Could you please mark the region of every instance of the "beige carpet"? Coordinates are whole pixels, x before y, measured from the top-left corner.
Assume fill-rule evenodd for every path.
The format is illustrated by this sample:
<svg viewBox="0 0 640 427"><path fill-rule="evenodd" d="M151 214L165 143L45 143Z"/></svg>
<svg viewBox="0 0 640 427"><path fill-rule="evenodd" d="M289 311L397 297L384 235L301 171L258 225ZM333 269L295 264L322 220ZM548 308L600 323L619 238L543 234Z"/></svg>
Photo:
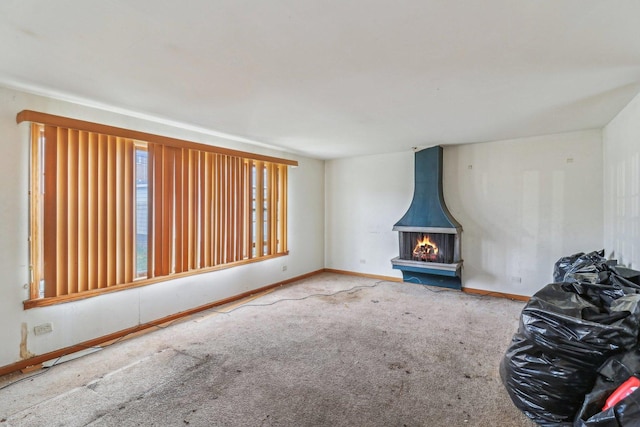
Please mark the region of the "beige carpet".
<svg viewBox="0 0 640 427"><path fill-rule="evenodd" d="M533 426L512 404L499 379L498 365L517 326L523 303L504 299L477 296L411 284L386 282L327 273L278 289L242 305L234 304L230 313L205 312L143 336L128 339L88 355L54 366L38 375L0 390L0 426L407 426ZM0 377L0 387L25 376Z"/></svg>

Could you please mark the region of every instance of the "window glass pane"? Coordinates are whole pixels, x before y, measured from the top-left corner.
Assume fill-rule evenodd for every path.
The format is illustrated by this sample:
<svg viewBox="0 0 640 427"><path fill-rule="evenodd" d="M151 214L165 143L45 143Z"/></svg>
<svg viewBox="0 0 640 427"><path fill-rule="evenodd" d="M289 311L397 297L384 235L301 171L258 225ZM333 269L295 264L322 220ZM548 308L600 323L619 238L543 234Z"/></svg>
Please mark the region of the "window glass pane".
<svg viewBox="0 0 640 427"><path fill-rule="evenodd" d="M136 148L135 155L136 193L135 191L136 205L136 278L147 277L148 265L148 191L148 152L140 148Z"/></svg>

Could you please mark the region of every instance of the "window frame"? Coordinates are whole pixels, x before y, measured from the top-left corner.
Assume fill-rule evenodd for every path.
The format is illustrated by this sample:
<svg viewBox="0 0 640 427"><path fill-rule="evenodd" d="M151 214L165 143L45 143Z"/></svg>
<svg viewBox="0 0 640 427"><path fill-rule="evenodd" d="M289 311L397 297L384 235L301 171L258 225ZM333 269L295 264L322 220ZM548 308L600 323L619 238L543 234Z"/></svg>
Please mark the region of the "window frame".
<svg viewBox="0 0 640 427"><path fill-rule="evenodd" d="M17 123L32 122L30 173L30 286L29 299L23 302L25 308L44 306L82 299L130 288L148 285L187 276L209 272L287 255L287 214L288 166L298 166L297 161L219 147L59 116L27 110L17 114ZM226 224L216 223L216 227L239 227L250 230L253 226L242 222L237 215L243 215L250 220L252 216L251 205L262 206L258 210L263 220L260 225L256 224L257 235L248 240L245 235L235 237L235 244L226 240L222 243L229 250L239 253L245 251L248 255L233 258L231 262L223 262L208 266L193 268L178 272L171 271L173 267L164 266L164 274L136 278L137 267L135 243L133 253L133 279L125 283L71 293L42 297L40 287L43 265L43 226L40 218L44 209L42 193L46 184L41 174L45 159L41 152L42 139L33 135L37 126L53 126L70 130L97 133L134 141L132 168L134 172L132 195L129 205L133 205L133 217L137 216L135 181L135 150L142 145L148 151L150 146L171 152L185 152L193 149L203 158L216 159L216 169L209 174L220 174L218 167L228 171L228 187L220 187L222 197L238 198L240 183L249 173L241 171L247 168L263 169L264 173L253 173L258 177L256 185L266 189L254 192L256 200L246 200L244 206L239 200L235 206L226 206ZM237 213L242 206L248 210L248 215ZM149 200L149 210L153 210L153 201ZM267 234L271 239L266 238L264 231L268 226ZM174 201L178 196L169 192ZM148 198L152 199L150 187ZM249 245L243 249L237 246ZM149 227L155 226L150 220ZM170 176L169 180L179 180ZM134 243L136 230L134 223ZM153 266L149 260L149 270ZM205 167L199 165L199 171ZM224 232L219 234L229 237ZM266 190L268 184L270 191Z"/></svg>

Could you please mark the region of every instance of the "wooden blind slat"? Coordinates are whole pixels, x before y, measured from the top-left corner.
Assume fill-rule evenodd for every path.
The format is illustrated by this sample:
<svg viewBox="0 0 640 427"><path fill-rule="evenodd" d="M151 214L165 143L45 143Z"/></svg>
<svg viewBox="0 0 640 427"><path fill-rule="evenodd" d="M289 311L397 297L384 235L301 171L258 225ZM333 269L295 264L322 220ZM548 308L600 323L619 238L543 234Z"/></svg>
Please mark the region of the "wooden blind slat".
<svg viewBox="0 0 640 427"><path fill-rule="evenodd" d="M163 275L165 275L173 273L174 247L173 241L174 231L174 198L175 190L174 186L175 182L175 150L165 147L164 168L165 166L163 197L165 199L163 205L163 242L162 240L163 254L162 260L163 266Z"/></svg>
<svg viewBox="0 0 640 427"><path fill-rule="evenodd" d="M175 245L174 268L174 273L182 272L186 269L183 265L183 253L185 249L183 240L184 232L183 209L185 205L184 195L183 174L183 160L182 149L177 149L174 156L175 162L175 176L174 180L175 184L175 226Z"/></svg>
<svg viewBox="0 0 640 427"><path fill-rule="evenodd" d="M279 174L279 170L276 164L273 167L272 192L272 202L271 206L272 226L272 234L273 238L272 243L272 253L278 253L278 218L277 214L278 208Z"/></svg>
<svg viewBox="0 0 640 427"><path fill-rule="evenodd" d="M154 231L156 242L155 251L155 276L160 276L164 275L167 268L163 263L164 255L166 251L165 242L164 224L166 212L164 206L166 202L165 197L165 182L164 178L166 171L164 166L165 146L157 146L154 156L154 162L156 173L154 177L155 187L155 218L154 220L155 224Z"/></svg>
<svg viewBox="0 0 640 427"><path fill-rule="evenodd" d="M112 286L124 282L124 261L125 247L124 243L125 239L124 235L126 230L124 220L124 187L125 181L124 172L125 170L123 162L124 154L124 138L115 137L114 143L115 147L115 195L114 212L115 216L114 227L115 242L114 267L114 278Z"/></svg>
<svg viewBox="0 0 640 427"><path fill-rule="evenodd" d="M156 187L155 183L156 179L156 166L155 162L156 144L148 144L147 150L148 160L148 165L149 171L148 176L147 199L148 197L147 207L148 211L147 238L147 277L151 278L155 277L155 259L156 255L155 234L155 224L154 220L156 211Z"/></svg>
<svg viewBox="0 0 640 427"><path fill-rule="evenodd" d="M211 218L212 212L211 199L211 195L213 191L211 179L212 173L214 166L214 155L210 153L203 153L203 158L204 162L201 174L203 186L202 203L202 231L203 233L201 237L203 246L202 259L203 257L202 267L208 267L213 265L212 258L212 247L214 243L212 237L213 231Z"/></svg>
<svg viewBox="0 0 640 427"><path fill-rule="evenodd" d="M40 155L41 151L41 142L44 135L44 127L36 123L32 123L30 128L31 136L30 161L31 175L30 173L31 187L30 220L30 244L31 258L30 269L32 285L30 288L30 299L34 300L40 298L40 284L43 277L43 273L40 267L42 263L42 222L41 207L44 203L42 195L43 191L41 178L43 173L42 160Z"/></svg>
<svg viewBox="0 0 640 427"><path fill-rule="evenodd" d="M283 241L282 245L281 252L284 253L288 251L288 238L287 234L288 230L288 189L288 168L283 167L284 173L283 186L284 190L281 196L283 199L283 207L281 217L283 224Z"/></svg>
<svg viewBox="0 0 640 427"><path fill-rule="evenodd" d="M162 263L163 253L163 242L164 242L162 230L162 219L164 212L163 207L164 199L163 176L165 171L163 167L163 163L164 147L156 145L153 152L153 158L148 159L153 162L154 176L153 175L154 191L154 222L153 226L154 242L154 276L163 276L163 268Z"/></svg>
<svg viewBox="0 0 640 427"><path fill-rule="evenodd" d="M224 209L224 215L225 219L224 224L224 229L225 233L223 239L226 244L225 247L225 255L224 262L228 263L233 261L232 253L233 255L233 218L232 213L233 199L235 196L232 185L232 173L231 160L228 156L224 156L224 171L223 169L224 178L223 187L225 192L225 196L223 199L225 204Z"/></svg>
<svg viewBox="0 0 640 427"><path fill-rule="evenodd" d="M279 180L278 203L278 217L280 222L278 230L278 248L279 252L286 252L286 228L287 220L286 216L287 210L286 204L287 182L287 176L288 170L286 166L280 165L278 166L279 172Z"/></svg>
<svg viewBox="0 0 640 427"><path fill-rule="evenodd" d="M272 174L271 197L270 215L271 217L271 226L272 244L271 253L273 254L277 253L278 239L278 224L277 220L278 188L278 170L277 165L272 165Z"/></svg>
<svg viewBox="0 0 640 427"><path fill-rule="evenodd" d="M89 175L88 172L89 161L88 150L88 136L87 132L79 132L78 137L78 185L77 189L78 211L78 256L77 260L78 278L78 292L80 292L88 290L89 247L89 217L88 194Z"/></svg>
<svg viewBox="0 0 640 427"><path fill-rule="evenodd" d="M256 256L260 257L264 255L264 163L260 161L256 161L256 178L255 189L256 193L255 197L256 203L255 209L256 213L256 217L255 221L256 225L255 243L256 249Z"/></svg>
<svg viewBox="0 0 640 427"><path fill-rule="evenodd" d="M136 206L135 199L135 148L134 141L130 139L124 139L124 150L123 167L124 171L123 194L123 212L122 212L124 223L123 239L124 249L123 281L121 283L129 283L133 281L135 275L134 272L136 268L135 257L135 242L136 238L135 221Z"/></svg>
<svg viewBox="0 0 640 427"><path fill-rule="evenodd" d="M165 208L166 201L166 184L165 175L167 172L165 165L166 147L161 146L157 146L154 152L154 157L153 161L154 165L154 201L155 207L154 232L156 245L155 246L155 258L154 265L155 269L154 276L162 276L168 274L168 266L164 263L167 258L168 249L166 245L168 239L164 228L165 226L167 211Z"/></svg>
<svg viewBox="0 0 640 427"><path fill-rule="evenodd" d="M235 211L234 215L235 223L234 227L236 231L235 244L235 260L239 261L243 259L242 253L243 235L243 230L242 215L244 196L243 198L242 171L242 159L238 158L234 158L234 183L236 196L235 201Z"/></svg>
<svg viewBox="0 0 640 427"><path fill-rule="evenodd" d="M106 196L107 200L107 255L107 278L106 285L111 286L116 284L117 250L117 199L116 148L116 137L110 136L107 139L107 192Z"/></svg>
<svg viewBox="0 0 640 427"><path fill-rule="evenodd" d="M199 214L198 182L199 160L198 152L194 150L190 150L189 157L190 160L189 165L189 234L189 265L191 269L197 269L199 265L198 262L198 223Z"/></svg>
<svg viewBox="0 0 640 427"><path fill-rule="evenodd" d="M215 154L213 156L215 160L213 164L214 169L211 199L214 207L212 232L214 237L213 248L215 256L210 266L222 264L224 253L223 247L224 231L222 225L224 218L224 197L222 181L222 163L223 159L221 155Z"/></svg>
<svg viewBox="0 0 640 427"><path fill-rule="evenodd" d="M52 126L45 126L44 173L43 219L43 277L45 284L45 297L53 297L58 295L56 283L57 277L57 246L56 242L57 224L57 177L58 158L57 150L57 128Z"/></svg>
<svg viewBox="0 0 640 427"><path fill-rule="evenodd" d="M270 225L271 221L271 217L269 208L271 204L271 181L272 171L271 164L265 164L265 180L264 184L265 188L265 222L264 229L265 227L265 234L264 238L265 242L265 255L270 254L272 236L271 235L271 229Z"/></svg>
<svg viewBox="0 0 640 427"><path fill-rule="evenodd" d="M99 231L98 196L99 180L98 176L99 170L99 160L98 135L92 132L88 137L88 183L87 194L88 216L88 267L88 280L87 287L89 290L98 288L99 278L99 241L98 237L100 230Z"/></svg>
<svg viewBox="0 0 640 427"><path fill-rule="evenodd" d="M277 215L276 217L277 209L277 202L278 180L277 171L278 173L277 165L270 164L270 170L269 174L270 178L269 193L269 207L268 211L269 219L269 230L270 254L274 254L277 253Z"/></svg>
<svg viewBox="0 0 640 427"><path fill-rule="evenodd" d="M109 176L108 171L109 167L108 144L108 135L99 135L98 144L98 179L99 179L97 196L98 200L98 223L99 227L98 240L98 261L99 265L98 272L98 288L104 288L108 286L108 271L109 241L109 209L108 202Z"/></svg>
<svg viewBox="0 0 640 427"><path fill-rule="evenodd" d="M66 238L68 247L66 255L67 273L66 283L67 293L77 293L79 289L78 283L79 235L78 231L79 223L79 199L78 201L79 169L78 164L79 138L78 131L70 129L67 133L67 181L66 185L67 201L67 234Z"/></svg>
<svg viewBox="0 0 640 427"><path fill-rule="evenodd" d="M253 256L252 247L253 238L252 227L252 185L251 174L252 162L248 161L244 161L243 164L244 180L243 184L244 192L244 204L245 206L243 210L244 214L244 222L245 234L244 245L245 257L250 260Z"/></svg>
<svg viewBox="0 0 640 427"><path fill-rule="evenodd" d="M57 295L64 295L68 294L68 267L67 262L68 238L67 234L68 226L67 218L68 214L68 195L67 190L68 168L68 146L67 142L68 130L58 128L57 136L58 140L58 158L57 181L56 196L58 200L57 207L57 218L56 231L57 246L56 273Z"/></svg>

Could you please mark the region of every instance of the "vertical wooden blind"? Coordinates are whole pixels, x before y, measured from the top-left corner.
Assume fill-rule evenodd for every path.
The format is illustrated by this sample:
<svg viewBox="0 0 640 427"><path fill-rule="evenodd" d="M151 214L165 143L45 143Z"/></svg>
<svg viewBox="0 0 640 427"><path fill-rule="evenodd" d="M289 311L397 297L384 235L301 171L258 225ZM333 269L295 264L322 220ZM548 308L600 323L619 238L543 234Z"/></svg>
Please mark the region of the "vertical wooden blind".
<svg viewBox="0 0 640 427"><path fill-rule="evenodd" d="M43 159L42 230L42 268L37 270L36 281L44 280L44 296L49 297L72 294L133 282L134 241L133 176L133 140L129 139L51 126L33 125L32 133L44 155Z"/></svg>
<svg viewBox="0 0 640 427"><path fill-rule="evenodd" d="M147 275L149 278L198 269L203 269L286 252L286 202L287 166L252 160L221 154L148 143L151 176L148 193L153 194L149 217L150 219L148 241L150 263ZM272 204L266 205L264 197L253 200L254 187L261 190L255 191L256 195L266 194ZM265 171L269 179L264 181Z"/></svg>
<svg viewBox="0 0 640 427"><path fill-rule="evenodd" d="M32 282L31 299L66 299L70 296L88 296L186 273L194 273L287 253L287 164L249 158L223 152L208 151L199 144L171 144L137 139L59 125L32 123L31 243ZM142 246L146 246L146 274L140 274L140 242L136 238L138 218L147 218ZM142 178L136 168L136 154L142 150L149 159ZM142 206L136 199L136 184L145 180L147 193Z"/></svg>

